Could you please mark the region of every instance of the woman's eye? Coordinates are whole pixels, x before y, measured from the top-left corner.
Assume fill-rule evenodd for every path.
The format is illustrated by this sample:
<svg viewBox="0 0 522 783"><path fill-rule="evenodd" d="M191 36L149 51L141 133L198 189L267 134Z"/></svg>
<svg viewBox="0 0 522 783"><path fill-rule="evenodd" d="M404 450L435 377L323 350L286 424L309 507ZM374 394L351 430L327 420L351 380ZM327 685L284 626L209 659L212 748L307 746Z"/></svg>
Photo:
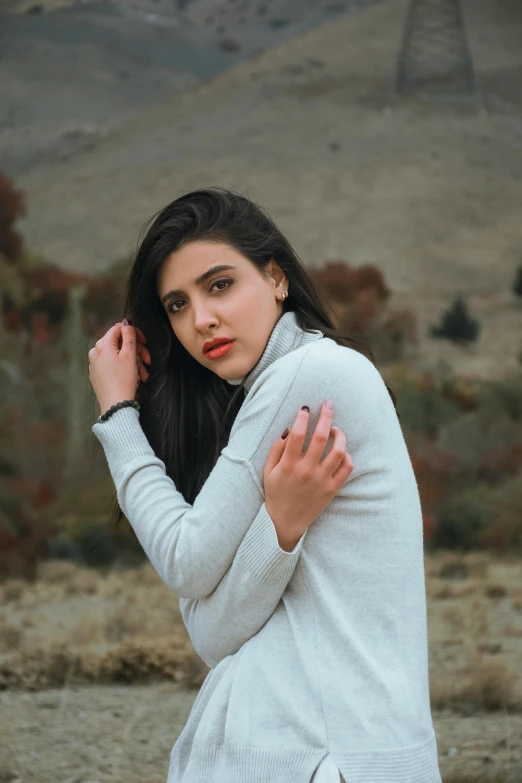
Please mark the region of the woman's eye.
<svg viewBox="0 0 522 783"><path fill-rule="evenodd" d="M232 284L234 281L230 279L222 279L217 281L216 281L212 284L211 289L216 285L223 283ZM223 288L221 288L217 290L226 290ZM228 285L225 287L229 287Z"/></svg>
<svg viewBox="0 0 522 783"><path fill-rule="evenodd" d="M235 281L231 279L221 279L216 281L211 285L209 291L217 285L225 283L226 284L223 288L219 288L218 291L223 291L230 287ZM176 310L172 309L172 306L175 305L183 304L184 300L176 300L168 307L169 313L176 314L180 310L179 306Z"/></svg>

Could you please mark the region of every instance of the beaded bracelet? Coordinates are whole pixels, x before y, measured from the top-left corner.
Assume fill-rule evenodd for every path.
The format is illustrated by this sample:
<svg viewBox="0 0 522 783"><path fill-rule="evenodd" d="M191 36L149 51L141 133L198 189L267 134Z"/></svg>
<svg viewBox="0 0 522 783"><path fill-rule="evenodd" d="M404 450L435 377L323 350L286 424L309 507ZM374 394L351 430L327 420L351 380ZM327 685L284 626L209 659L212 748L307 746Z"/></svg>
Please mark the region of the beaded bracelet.
<svg viewBox="0 0 522 783"><path fill-rule="evenodd" d="M106 422L113 414L113 413L122 408L127 407L133 407L139 411L140 407L139 403L134 400L123 400L125 401L119 402L112 406L104 413L99 416L96 423Z"/></svg>

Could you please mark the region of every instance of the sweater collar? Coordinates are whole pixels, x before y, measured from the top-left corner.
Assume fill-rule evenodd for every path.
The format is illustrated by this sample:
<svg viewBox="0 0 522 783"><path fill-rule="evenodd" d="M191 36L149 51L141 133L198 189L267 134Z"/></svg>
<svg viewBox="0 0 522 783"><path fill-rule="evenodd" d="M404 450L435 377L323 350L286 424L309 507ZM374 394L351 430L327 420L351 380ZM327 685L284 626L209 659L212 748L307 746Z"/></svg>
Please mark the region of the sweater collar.
<svg viewBox="0 0 522 783"><path fill-rule="evenodd" d="M288 353L308 343L321 339L325 335L319 330L313 330L307 332L300 328L294 311L286 311L281 316L274 327L260 359L245 382L244 387L248 393L259 376L271 363ZM226 379L230 385L240 385L243 379L243 377L236 379Z"/></svg>

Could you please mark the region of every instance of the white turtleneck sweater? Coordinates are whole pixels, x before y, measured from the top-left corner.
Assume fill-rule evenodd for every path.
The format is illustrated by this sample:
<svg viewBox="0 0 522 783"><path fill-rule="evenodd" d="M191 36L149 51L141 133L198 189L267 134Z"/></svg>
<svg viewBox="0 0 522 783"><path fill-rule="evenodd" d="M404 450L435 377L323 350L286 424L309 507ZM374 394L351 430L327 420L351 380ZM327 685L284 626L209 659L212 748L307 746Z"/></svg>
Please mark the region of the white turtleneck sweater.
<svg viewBox="0 0 522 783"><path fill-rule="evenodd" d="M197 654L211 667L171 754L168 783L308 783L321 761L332 759L348 783L441 783L429 697L426 603L421 508L413 469L391 398L377 369L365 356L322 335L302 331L290 310L277 321L260 360L245 384L247 395L233 425L228 443L192 506L184 500L146 439L136 409L124 408L92 429L103 445L120 504L159 575L180 599L181 613ZM344 430L355 469L333 500L307 530L291 553L281 549L264 501L263 472L269 450L305 403L310 407L310 421L304 449L309 445L325 398L334 401L334 424ZM322 456L331 450L331 437Z"/></svg>

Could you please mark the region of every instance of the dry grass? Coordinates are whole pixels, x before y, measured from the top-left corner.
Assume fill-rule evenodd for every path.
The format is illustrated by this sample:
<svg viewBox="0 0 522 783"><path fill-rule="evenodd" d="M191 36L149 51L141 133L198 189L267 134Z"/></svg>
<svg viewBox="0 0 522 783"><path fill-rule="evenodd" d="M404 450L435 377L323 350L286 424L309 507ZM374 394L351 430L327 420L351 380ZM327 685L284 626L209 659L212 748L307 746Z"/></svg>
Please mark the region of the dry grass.
<svg viewBox="0 0 522 783"><path fill-rule="evenodd" d="M5 610L0 626L2 645L0 649L0 689L20 688L34 690L63 686L67 681L106 682L129 682L165 679L194 688L201 684L209 669L194 652L179 613L178 600L161 582L150 565L132 571L112 572L106 575L68 563L56 561L42 564L36 583L6 582L2 588Z"/></svg>
<svg viewBox="0 0 522 783"><path fill-rule="evenodd" d="M164 679L197 687L209 670L193 650L179 612L177 597L166 588L150 565L127 571L113 571L104 575L63 562L48 562L41 565L38 580L31 585L12 580L2 586L4 611L0 621L2 644L0 651L0 687L33 690L64 685L67 679L94 683L146 681ZM521 565L515 561L494 559L483 553L456 554L444 552L425 556L429 631L430 690L433 707L468 714L477 709L493 712L506 709L517 712L522 708L521 674L522 664L520 607L522 599L520 587Z"/></svg>
<svg viewBox="0 0 522 783"><path fill-rule="evenodd" d="M7 652L18 649L20 645L23 635L23 629L17 625L3 622L0 625L0 651Z"/></svg>
<svg viewBox="0 0 522 783"><path fill-rule="evenodd" d="M515 561L494 559L483 553L462 555L443 553L426 559L430 649L430 694L432 706L438 709L451 709L462 715L469 715L478 710L490 712L507 710L520 713L522 707L522 694L520 676L522 672L522 653L518 639L522 629L518 623L516 604L519 588L522 565Z"/></svg>
<svg viewBox="0 0 522 783"><path fill-rule="evenodd" d="M505 586L502 584L486 584L484 590L486 596L493 599L498 598L502 598L506 596L507 592Z"/></svg>
<svg viewBox="0 0 522 783"><path fill-rule="evenodd" d="M115 682L131 683L170 680L191 689L200 687L208 671L207 667L194 653L184 638L175 635L153 640L148 638L136 637L102 652L93 650L90 646L68 645L52 643L46 646L22 650L0 661L0 690L14 689L37 690L67 686L74 682L95 683L101 684Z"/></svg>

